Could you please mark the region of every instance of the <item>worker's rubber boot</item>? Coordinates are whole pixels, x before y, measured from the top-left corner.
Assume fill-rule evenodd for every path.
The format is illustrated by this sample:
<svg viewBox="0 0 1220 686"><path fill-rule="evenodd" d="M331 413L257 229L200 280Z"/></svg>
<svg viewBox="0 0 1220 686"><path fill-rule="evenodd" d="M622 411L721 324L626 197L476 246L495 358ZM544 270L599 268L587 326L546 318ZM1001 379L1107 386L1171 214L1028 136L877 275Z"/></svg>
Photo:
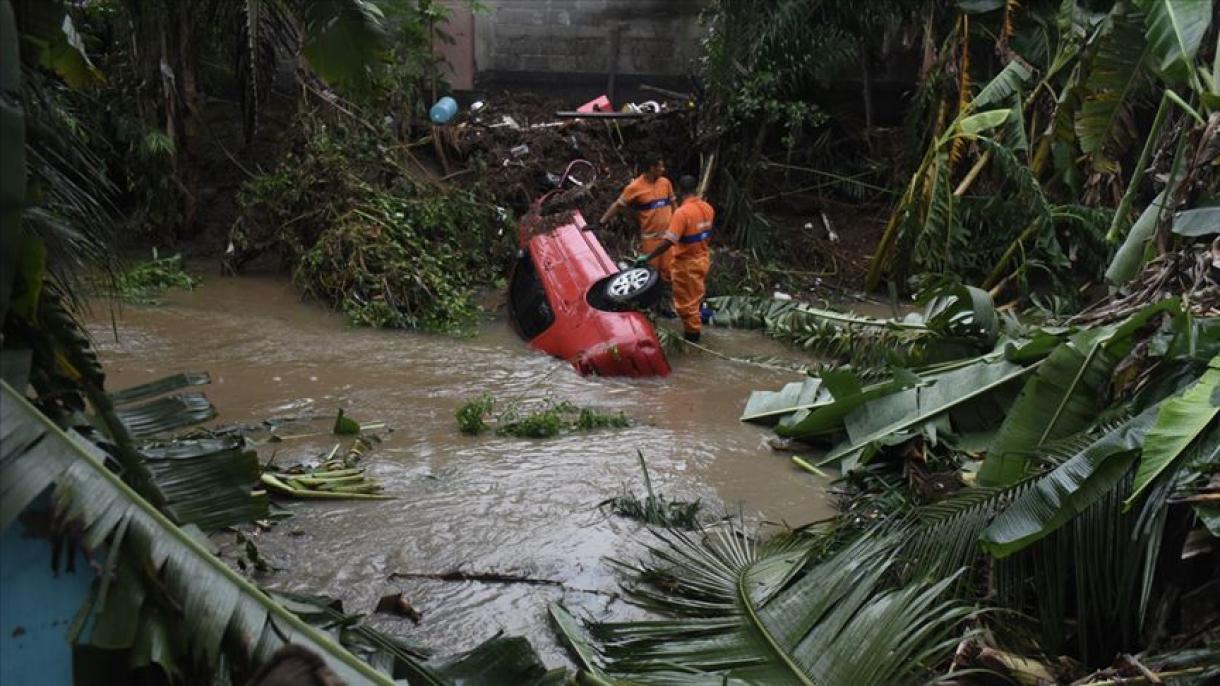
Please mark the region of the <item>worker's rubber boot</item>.
<svg viewBox="0 0 1220 686"><path fill-rule="evenodd" d="M695 331L686 331L683 335L684 340L694 343L698 343L701 338L701 332Z"/></svg>

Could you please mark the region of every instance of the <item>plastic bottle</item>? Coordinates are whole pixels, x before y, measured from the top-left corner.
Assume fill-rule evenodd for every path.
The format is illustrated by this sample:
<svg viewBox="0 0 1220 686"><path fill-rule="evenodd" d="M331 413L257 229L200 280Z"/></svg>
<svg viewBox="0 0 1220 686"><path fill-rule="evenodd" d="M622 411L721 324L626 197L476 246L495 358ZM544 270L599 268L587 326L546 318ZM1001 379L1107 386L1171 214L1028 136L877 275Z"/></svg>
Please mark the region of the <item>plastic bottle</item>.
<svg viewBox="0 0 1220 686"><path fill-rule="evenodd" d="M456 113L458 108L456 101L451 96L444 96L435 103L430 110L430 118L433 123L438 124L444 124L451 120Z"/></svg>

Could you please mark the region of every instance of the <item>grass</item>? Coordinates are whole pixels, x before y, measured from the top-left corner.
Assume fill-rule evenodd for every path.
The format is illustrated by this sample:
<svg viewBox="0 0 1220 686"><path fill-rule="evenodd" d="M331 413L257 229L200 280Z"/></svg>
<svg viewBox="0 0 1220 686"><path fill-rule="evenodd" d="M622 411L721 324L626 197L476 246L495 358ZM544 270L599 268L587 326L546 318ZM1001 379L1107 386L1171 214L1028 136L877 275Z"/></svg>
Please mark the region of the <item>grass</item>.
<svg viewBox="0 0 1220 686"><path fill-rule="evenodd" d="M152 260L137 263L120 275L116 282L117 290L121 299L131 304L160 304L160 295L172 288L191 290L197 287L202 280L184 271L181 254L158 259L155 254Z"/></svg>
<svg viewBox="0 0 1220 686"><path fill-rule="evenodd" d="M609 428L625 428L631 426L631 421L624 413L610 414L590 408L577 406L569 402L546 402L540 409L526 413L519 412L514 404L496 415L495 410L495 399L489 394L484 394L461 405L455 413L460 432L469 435L478 435L491 428L488 421L494 422L496 435L526 438L548 438L572 431L590 431Z"/></svg>

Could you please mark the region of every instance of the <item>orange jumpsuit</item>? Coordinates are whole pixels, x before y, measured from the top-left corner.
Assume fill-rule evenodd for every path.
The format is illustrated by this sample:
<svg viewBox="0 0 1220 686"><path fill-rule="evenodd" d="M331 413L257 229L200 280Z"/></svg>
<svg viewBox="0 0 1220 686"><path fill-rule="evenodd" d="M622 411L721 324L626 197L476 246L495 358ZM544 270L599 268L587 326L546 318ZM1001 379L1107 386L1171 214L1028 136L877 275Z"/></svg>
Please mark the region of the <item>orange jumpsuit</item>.
<svg viewBox="0 0 1220 686"><path fill-rule="evenodd" d="M664 238L675 244L664 254L673 255L672 274L672 286L675 310L682 319L685 332L701 332L700 308L706 291L705 280L710 268L710 253L708 245L714 219L714 211L711 205L700 198L692 196L684 199L680 207L674 212L672 220Z"/></svg>
<svg viewBox="0 0 1220 686"><path fill-rule="evenodd" d="M650 253L661 244L663 238L670 225L673 214L673 190L670 181L664 177L658 178L656 182L650 182L646 175L640 175L623 190L617 202L634 211L641 233L642 242L641 252L645 254ZM651 261L665 282L671 282L672 278L671 269L673 258L672 249Z"/></svg>

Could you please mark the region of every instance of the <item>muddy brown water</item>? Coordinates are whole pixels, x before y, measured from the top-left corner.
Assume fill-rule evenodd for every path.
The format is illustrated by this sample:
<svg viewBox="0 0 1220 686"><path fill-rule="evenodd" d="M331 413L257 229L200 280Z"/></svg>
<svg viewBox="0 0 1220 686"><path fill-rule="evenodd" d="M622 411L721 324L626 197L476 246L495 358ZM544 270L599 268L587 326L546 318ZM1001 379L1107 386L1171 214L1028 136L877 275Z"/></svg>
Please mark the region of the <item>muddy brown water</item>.
<svg viewBox="0 0 1220 686"><path fill-rule="evenodd" d="M301 301L288 283L272 277L212 278L194 292L171 293L159 307L123 307L112 322L104 308L94 312L90 328L108 370L110 388L121 388L181 370L208 370L213 383L203 389L219 411L218 424L313 413L330 416L341 407L360 422L385 422L391 431L367 457L368 472L399 498L381 502L280 502L294 514L257 538L261 551L278 570L257 578L267 587L339 597L348 612L370 613L381 595L402 590L423 615L420 624L378 614L374 626L415 638L444 654L469 648L501 631L528 636L550 666L568 661L548 624L546 606L558 600L586 615L603 619L635 617L641 612L617 597L622 579L605 558L638 559L650 535L638 523L601 512L596 505L628 488L644 493L635 450L644 452L656 489L670 499L702 499L710 508L742 513L751 520L799 525L830 515L826 481L795 469L786 455L767 448L768 430L737 421L750 390L777 388L797 375L700 355L672 355L673 375L665 380L585 379L561 362L526 348L501 317L483 325L477 336L467 339L347 327L342 317ZM459 434L453 413L462 403L486 391L500 398L566 400L612 412L622 410L634 420L632 428L533 440ZM728 354L793 356L793 352L751 332L712 330L705 335L706 345ZM314 460L334 444L335 436L322 435L260 447L260 458L284 465ZM388 578L394 573L437 574L456 570L547 579L558 585Z"/></svg>

